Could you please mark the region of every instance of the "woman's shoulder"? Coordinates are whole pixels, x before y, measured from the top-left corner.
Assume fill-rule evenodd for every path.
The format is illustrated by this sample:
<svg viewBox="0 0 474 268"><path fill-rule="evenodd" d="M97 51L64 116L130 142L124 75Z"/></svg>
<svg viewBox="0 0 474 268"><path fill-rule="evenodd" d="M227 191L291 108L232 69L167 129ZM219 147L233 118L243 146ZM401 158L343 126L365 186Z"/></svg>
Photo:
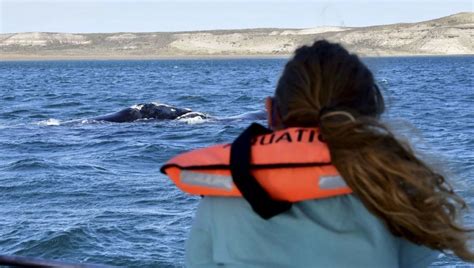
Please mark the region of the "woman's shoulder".
<svg viewBox="0 0 474 268"><path fill-rule="evenodd" d="M344 217L351 216L355 213L359 214L370 214L360 200L355 196L351 194L346 195L336 196L329 198L309 200L295 203L293 203L292 208L288 211L272 218L273 219L283 218L279 216L302 217L300 218L309 217L316 215L323 215L326 217ZM213 213L230 213L235 214L236 212L258 216L252 209L248 202L242 198L205 196L200 202L199 206L206 210L213 210Z"/></svg>
<svg viewBox="0 0 474 268"><path fill-rule="evenodd" d="M241 198L217 197L206 197L201 200L198 209L196 217L199 220L214 222L214 228L220 228L220 225L226 226L230 226L238 222L244 221L250 224L254 228L269 228L275 230L281 229L286 232L291 231L293 225L296 233L302 226L306 226L306 231L324 231L330 233L349 233L370 231L371 235L386 236L390 235L384 224L377 218L369 212L358 198L353 195L343 195L329 198L312 200L294 203L289 211L282 213L267 220L263 219L253 211L251 207L245 199Z"/></svg>

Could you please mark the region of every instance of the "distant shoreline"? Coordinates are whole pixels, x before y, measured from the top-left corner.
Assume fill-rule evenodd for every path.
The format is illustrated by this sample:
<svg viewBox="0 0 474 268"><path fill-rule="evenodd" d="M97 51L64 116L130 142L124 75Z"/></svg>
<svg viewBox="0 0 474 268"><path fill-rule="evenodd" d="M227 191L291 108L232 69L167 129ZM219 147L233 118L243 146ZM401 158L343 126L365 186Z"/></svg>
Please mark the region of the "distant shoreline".
<svg viewBox="0 0 474 268"><path fill-rule="evenodd" d="M406 57L460 55L474 55L472 44L472 31L474 27L474 12L463 12L436 19L415 23L402 23L387 25L360 27L344 27L328 26L303 29L287 29L269 28L230 30L225 31L217 30L188 32L150 33L136 32L83 34L71 33L33 32L0 34L0 61L41 60L155 60L178 59L210 59L289 58L296 49L322 39L341 44L347 49L363 57Z"/></svg>
<svg viewBox="0 0 474 268"><path fill-rule="evenodd" d="M54 56L44 56L40 55L36 56L14 55L0 55L0 62L10 62L33 61L109 61L126 61L157 60L227 60L250 59L289 59L293 54L286 54L284 55L165 55L155 56L157 55L150 56L146 55L142 56L89 56L66 56L62 55ZM474 54L442 54L444 55L436 54L402 54L396 55L390 54L392 55L358 55L363 58L375 58L418 57L474 57Z"/></svg>
<svg viewBox="0 0 474 268"><path fill-rule="evenodd" d="M16 55L0 55L0 62L5 61L71 61L78 60L76 61L85 60L97 61L106 60L131 60L129 61L138 60L212 60L216 60L223 59L221 60L234 59L287 59L291 57L291 54L287 54L283 55L158 55L130 56L129 55L106 56L66 56L62 55L54 56L44 56L40 55L36 56Z"/></svg>

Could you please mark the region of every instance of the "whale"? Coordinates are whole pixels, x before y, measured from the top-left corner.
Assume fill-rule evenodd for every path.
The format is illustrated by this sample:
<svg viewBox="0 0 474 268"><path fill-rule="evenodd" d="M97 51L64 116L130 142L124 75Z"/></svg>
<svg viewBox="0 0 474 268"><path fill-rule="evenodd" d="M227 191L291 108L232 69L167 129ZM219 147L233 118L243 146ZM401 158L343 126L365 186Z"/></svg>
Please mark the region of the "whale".
<svg viewBox="0 0 474 268"><path fill-rule="evenodd" d="M108 114L87 119L94 121L103 121L117 123L133 122L140 120L178 120L201 119L216 121L231 122L231 121L260 120L265 120L267 115L265 111L252 111L237 115L224 117L213 116L200 112L193 111L187 108L182 108L162 103L153 102L147 103L137 104L113 113Z"/></svg>
<svg viewBox="0 0 474 268"><path fill-rule="evenodd" d="M139 120L148 120L152 119L159 120L175 120L196 118L199 119L210 119L211 116L199 112L195 112L190 109L186 108L181 108L166 104L160 103L153 103L149 103L137 104L114 113L104 115L91 118L91 120L98 121L102 121L118 123L131 122Z"/></svg>

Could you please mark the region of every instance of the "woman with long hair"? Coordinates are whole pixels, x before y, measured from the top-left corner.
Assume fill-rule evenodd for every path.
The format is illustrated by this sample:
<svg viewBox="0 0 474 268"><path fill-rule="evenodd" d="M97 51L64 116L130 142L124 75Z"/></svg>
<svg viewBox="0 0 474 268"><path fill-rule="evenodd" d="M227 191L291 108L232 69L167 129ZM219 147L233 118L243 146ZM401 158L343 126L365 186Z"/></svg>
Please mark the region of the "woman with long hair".
<svg viewBox="0 0 474 268"><path fill-rule="evenodd" d="M297 49L293 57L286 65L277 86L274 97L267 99L268 124L272 130L280 130L295 127L318 128L319 139L329 150L331 162L353 193L297 202L276 216L263 218L253 211L255 207L243 198L206 196L201 201L186 246L186 262L188 267L206 267L220 265L235 267L425 267L435 260L440 252L452 253L465 261L474 262L474 255L468 244L472 237L472 231L459 224L458 220L466 204L453 190L443 176L436 172L414 154L407 143L398 140L379 118L384 110L384 101L371 72L356 55L350 53L341 46L323 40Z"/></svg>

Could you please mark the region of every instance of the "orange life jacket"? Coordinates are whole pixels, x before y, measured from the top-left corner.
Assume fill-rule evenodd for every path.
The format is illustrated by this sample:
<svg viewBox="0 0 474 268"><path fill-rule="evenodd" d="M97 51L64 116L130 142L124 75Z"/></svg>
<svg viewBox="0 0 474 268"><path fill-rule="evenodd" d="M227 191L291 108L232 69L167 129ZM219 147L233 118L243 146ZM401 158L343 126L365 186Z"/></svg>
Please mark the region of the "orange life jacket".
<svg viewBox="0 0 474 268"><path fill-rule="evenodd" d="M161 168L162 172L168 175L177 186L183 191L191 194L217 196L243 196L248 200L248 195L264 195L268 193L269 199L287 202L294 202L311 199L323 198L352 193L331 163L330 154L326 144L320 141L318 129L312 128L289 128L273 132L257 124L253 124L232 144L217 145L187 152L174 157ZM243 193L243 188L251 188L246 191L251 193ZM264 188L259 192L252 188ZM235 180L240 177L240 182Z"/></svg>

